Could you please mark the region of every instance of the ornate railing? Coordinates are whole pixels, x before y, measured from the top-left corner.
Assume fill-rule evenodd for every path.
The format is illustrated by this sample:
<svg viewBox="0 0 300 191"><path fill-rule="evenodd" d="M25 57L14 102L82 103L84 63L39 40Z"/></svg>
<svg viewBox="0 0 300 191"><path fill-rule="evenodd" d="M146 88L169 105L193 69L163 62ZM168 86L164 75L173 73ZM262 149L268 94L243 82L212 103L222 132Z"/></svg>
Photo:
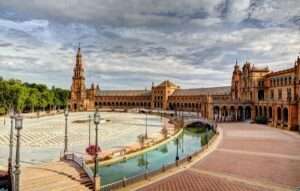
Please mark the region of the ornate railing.
<svg viewBox="0 0 300 191"><path fill-rule="evenodd" d="M88 176L90 180L94 183L94 177L93 172L88 166L85 162L84 158L75 153L65 153L64 158L66 160L70 160L74 162L80 166Z"/></svg>

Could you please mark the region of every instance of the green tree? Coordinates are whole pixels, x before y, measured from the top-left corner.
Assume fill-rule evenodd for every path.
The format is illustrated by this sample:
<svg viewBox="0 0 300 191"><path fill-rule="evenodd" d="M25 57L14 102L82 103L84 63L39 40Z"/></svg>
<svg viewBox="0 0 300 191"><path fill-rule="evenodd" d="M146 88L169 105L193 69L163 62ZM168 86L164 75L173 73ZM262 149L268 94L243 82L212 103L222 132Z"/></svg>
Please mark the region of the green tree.
<svg viewBox="0 0 300 191"><path fill-rule="evenodd" d="M13 79L6 80L0 77L0 114L4 114L8 112L12 108L19 111L23 112L25 109L33 112L37 108L43 108L44 111L46 108L50 109L56 109L56 107L64 107L67 103L69 92L68 90L52 87L50 90L46 85L42 84L28 83L27 82L23 83L19 80Z"/></svg>

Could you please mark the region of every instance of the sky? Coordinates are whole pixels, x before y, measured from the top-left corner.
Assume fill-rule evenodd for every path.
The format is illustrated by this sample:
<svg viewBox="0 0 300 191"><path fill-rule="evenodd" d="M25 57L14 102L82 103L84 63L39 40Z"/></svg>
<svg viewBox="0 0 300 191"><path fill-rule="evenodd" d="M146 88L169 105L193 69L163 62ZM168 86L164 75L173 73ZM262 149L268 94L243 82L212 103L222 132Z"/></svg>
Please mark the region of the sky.
<svg viewBox="0 0 300 191"><path fill-rule="evenodd" d="M236 59L240 65L247 61L258 66L268 66L274 71L291 67L300 52L300 0L145 0L8 0L0 0L0 76L7 78L16 78L27 82L44 83L51 86L70 88L76 52L79 42L81 46L86 74L87 87L93 82L100 85L101 89L139 89L150 88L153 81L156 85L164 80L170 80L184 88L208 87L230 85L232 72Z"/></svg>

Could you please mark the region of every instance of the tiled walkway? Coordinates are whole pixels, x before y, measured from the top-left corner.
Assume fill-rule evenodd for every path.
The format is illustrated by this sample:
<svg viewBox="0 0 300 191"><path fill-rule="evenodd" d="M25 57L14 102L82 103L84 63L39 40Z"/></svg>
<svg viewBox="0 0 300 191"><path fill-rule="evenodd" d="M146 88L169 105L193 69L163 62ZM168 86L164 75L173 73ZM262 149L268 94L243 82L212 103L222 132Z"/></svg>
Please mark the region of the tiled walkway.
<svg viewBox="0 0 300 191"><path fill-rule="evenodd" d="M227 123L218 125L223 129L223 138L217 149L205 158L186 170L139 189L141 191L224 191L237 191L242 190L248 191L256 190L260 191L269 190L293 190L300 185L300 135L294 132L290 132L255 124L239 123Z"/></svg>

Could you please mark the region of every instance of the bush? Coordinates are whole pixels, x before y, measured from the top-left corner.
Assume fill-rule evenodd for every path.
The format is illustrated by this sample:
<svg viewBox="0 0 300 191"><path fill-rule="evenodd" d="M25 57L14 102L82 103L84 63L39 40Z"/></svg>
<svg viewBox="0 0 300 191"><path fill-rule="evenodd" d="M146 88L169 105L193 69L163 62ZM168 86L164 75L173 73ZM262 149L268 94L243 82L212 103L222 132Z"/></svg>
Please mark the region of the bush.
<svg viewBox="0 0 300 191"><path fill-rule="evenodd" d="M267 124L268 120L267 117L263 116L257 116L255 120L257 122L255 123L262 124Z"/></svg>
<svg viewBox="0 0 300 191"><path fill-rule="evenodd" d="M2 115L6 114L6 109L4 107L0 107L0 115Z"/></svg>

